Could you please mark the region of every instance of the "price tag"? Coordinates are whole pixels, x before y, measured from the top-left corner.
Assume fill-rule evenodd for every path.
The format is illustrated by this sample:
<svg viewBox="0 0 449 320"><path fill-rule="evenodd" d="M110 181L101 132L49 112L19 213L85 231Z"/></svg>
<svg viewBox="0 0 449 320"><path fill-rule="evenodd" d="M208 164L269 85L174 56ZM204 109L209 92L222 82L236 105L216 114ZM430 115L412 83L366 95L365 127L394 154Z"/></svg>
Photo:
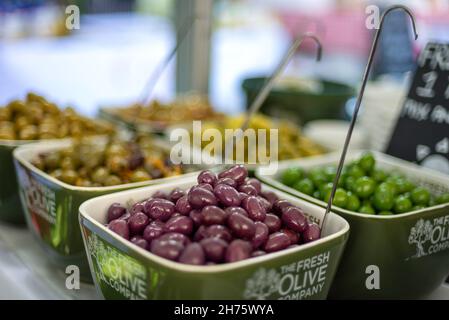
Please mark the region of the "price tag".
<svg viewBox="0 0 449 320"><path fill-rule="evenodd" d="M391 155L449 174L449 44L437 43L428 43L420 55L417 64L417 69L409 92L406 98L386 152Z"/></svg>

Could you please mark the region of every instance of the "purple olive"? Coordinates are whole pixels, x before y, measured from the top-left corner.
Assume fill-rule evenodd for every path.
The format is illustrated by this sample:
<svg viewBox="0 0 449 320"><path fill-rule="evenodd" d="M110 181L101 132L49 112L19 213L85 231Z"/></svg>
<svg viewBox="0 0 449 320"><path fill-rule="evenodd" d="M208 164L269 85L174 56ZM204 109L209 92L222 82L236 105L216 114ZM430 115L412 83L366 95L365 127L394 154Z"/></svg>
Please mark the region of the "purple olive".
<svg viewBox="0 0 449 320"><path fill-rule="evenodd" d="M208 238L201 240L200 243L204 251L206 256L209 261L218 262L219 262L223 261L226 250L226 249L228 245L224 240L217 238Z"/></svg>
<svg viewBox="0 0 449 320"><path fill-rule="evenodd" d="M128 222L128 221L131 216L132 215L128 212L127 211L124 215L119 218L120 220L124 220Z"/></svg>
<svg viewBox="0 0 449 320"><path fill-rule="evenodd" d="M248 217L248 214L245 209L244 209L240 207L227 207L225 210L228 218L232 213L236 212L246 217Z"/></svg>
<svg viewBox="0 0 449 320"><path fill-rule="evenodd" d="M144 249L148 249L148 241L143 238L143 237L137 235L133 237L130 240L132 243Z"/></svg>
<svg viewBox="0 0 449 320"><path fill-rule="evenodd" d="M249 178L245 179L245 185L250 185L254 187L256 190L258 195L259 193L260 195L262 188L261 182L258 179L254 178Z"/></svg>
<svg viewBox="0 0 449 320"><path fill-rule="evenodd" d="M175 232L164 233L160 238L159 236L158 240L171 240L179 242L184 246L186 246L191 243L191 241L188 237L183 234Z"/></svg>
<svg viewBox="0 0 449 320"><path fill-rule="evenodd" d="M290 241L290 243L291 245L300 243L299 242L300 238L298 233L291 230L287 228L285 228L280 231L281 232L287 235Z"/></svg>
<svg viewBox="0 0 449 320"><path fill-rule="evenodd" d="M148 201L145 205L145 210L148 215L152 218L156 220L167 221L175 211L175 206L171 201L164 199L158 198Z"/></svg>
<svg viewBox="0 0 449 320"><path fill-rule="evenodd" d="M188 194L188 200L191 206L194 208L200 209L208 205L217 205L217 200L214 194L210 191L206 189L199 187L192 187Z"/></svg>
<svg viewBox="0 0 449 320"><path fill-rule="evenodd" d="M202 210L201 212L202 216L202 224L207 225L224 224L226 221L227 215L224 210L216 206L205 206Z"/></svg>
<svg viewBox="0 0 449 320"><path fill-rule="evenodd" d="M244 200L243 200L242 204L243 208L248 212L249 219L250 218L255 221L262 221L266 218L266 213L265 209L260 202L257 197L253 196L249 196L249 197Z"/></svg>
<svg viewBox="0 0 449 320"><path fill-rule="evenodd" d="M271 203L272 206L277 199L278 201L278 198L276 194L274 192L270 191L263 191L262 190L261 195Z"/></svg>
<svg viewBox="0 0 449 320"><path fill-rule="evenodd" d="M257 196L258 194L257 190L251 185L247 184L243 184L239 186L238 189L239 192L247 194L253 196Z"/></svg>
<svg viewBox="0 0 449 320"><path fill-rule="evenodd" d="M249 195L245 193L241 192L239 192L239 196L242 203L247 197L248 199Z"/></svg>
<svg viewBox="0 0 449 320"><path fill-rule="evenodd" d="M129 213L134 214L138 212L145 212L144 206L144 202L138 202L133 205L132 206Z"/></svg>
<svg viewBox="0 0 449 320"><path fill-rule="evenodd" d="M179 262L187 264L196 265L204 265L205 261L205 254L203 249L201 245L197 243L192 243L185 247L185 248L179 258Z"/></svg>
<svg viewBox="0 0 449 320"><path fill-rule="evenodd" d="M302 234L304 243L308 243L316 240L320 238L321 234L321 231L319 226L315 223L310 223Z"/></svg>
<svg viewBox="0 0 449 320"><path fill-rule="evenodd" d="M291 244L289 238L285 233L281 232L278 232L271 234L265 244L264 249L267 252L273 252L282 250L286 248Z"/></svg>
<svg viewBox="0 0 449 320"><path fill-rule="evenodd" d="M225 257L226 262L234 262L246 259L250 257L252 252L252 248L251 244L247 241L237 239L233 241L232 241L227 248L226 252Z"/></svg>
<svg viewBox="0 0 449 320"><path fill-rule="evenodd" d="M214 190L214 194L222 204L228 207L231 206L239 206L241 202L238 191L234 188L228 185L224 184L219 184L215 186Z"/></svg>
<svg viewBox="0 0 449 320"><path fill-rule="evenodd" d="M143 232L143 238L149 242L150 242L155 239L160 237L164 232L164 223L156 220L157 221L153 221L148 225L146 226Z"/></svg>
<svg viewBox="0 0 449 320"><path fill-rule="evenodd" d="M198 242L208 237L207 228L203 225L201 225L197 230L194 235L193 240L193 241Z"/></svg>
<svg viewBox="0 0 449 320"><path fill-rule="evenodd" d="M271 213L267 214L265 219L264 222L267 226L269 230L269 233L273 233L279 231L281 228L282 223L279 217L273 214L269 214Z"/></svg>
<svg viewBox="0 0 449 320"><path fill-rule="evenodd" d="M243 183L248 175L248 172L246 168L242 165L236 165L222 172L218 175L219 178L223 178L227 177L232 179L236 181L238 185L239 184Z"/></svg>
<svg viewBox="0 0 449 320"><path fill-rule="evenodd" d="M258 248L264 244L267 240L269 236L269 230L267 226L262 222L258 221L256 222L255 223L255 233L253 238L251 242L254 248Z"/></svg>
<svg viewBox="0 0 449 320"><path fill-rule="evenodd" d="M192 233L193 229L193 221L191 218L184 216L180 215L182 216L173 217L169 219L166 223L164 228L166 232L175 232L180 233L185 235L189 235Z"/></svg>
<svg viewBox="0 0 449 320"><path fill-rule="evenodd" d="M282 200L276 200L273 204L272 208L273 212L277 215L281 215L284 209L288 207L292 206L292 205L289 201L280 199Z"/></svg>
<svg viewBox="0 0 449 320"><path fill-rule="evenodd" d="M188 198L186 194L178 199L176 203L175 210L183 215L188 215L192 209L192 208L188 200Z"/></svg>
<svg viewBox="0 0 449 320"><path fill-rule="evenodd" d="M166 200L168 199L168 195L165 192L161 191L156 191L152 196L153 199L166 199Z"/></svg>
<svg viewBox="0 0 449 320"><path fill-rule="evenodd" d="M125 214L126 212L127 211L125 207L124 207L118 203L114 203L108 208L107 213L107 221L108 223L119 218Z"/></svg>
<svg viewBox="0 0 449 320"><path fill-rule="evenodd" d="M211 192L213 192L214 188L212 185L205 183L203 183L196 186L197 187L203 188Z"/></svg>
<svg viewBox="0 0 449 320"><path fill-rule="evenodd" d="M147 215L142 212L137 212L137 213L131 216L128 221L128 225L130 233L134 235L140 234L150 222L150 221Z"/></svg>
<svg viewBox="0 0 449 320"><path fill-rule="evenodd" d="M260 196L257 197L262 206L264 207L266 212L268 212L272 210L272 204L266 199Z"/></svg>
<svg viewBox="0 0 449 320"><path fill-rule="evenodd" d="M127 222L125 220L117 219L112 221L111 221L108 226L108 228L122 237L128 240L130 234Z"/></svg>
<svg viewBox="0 0 449 320"><path fill-rule="evenodd" d="M194 226L199 227L202 223L203 216L200 210L193 209L189 214L189 216L192 220L194 224Z"/></svg>
<svg viewBox="0 0 449 320"><path fill-rule="evenodd" d="M232 213L229 217L227 222L228 226L232 232L240 238L246 239L250 239L254 236L255 230L255 225L253 221L247 217L238 213Z"/></svg>
<svg viewBox="0 0 449 320"><path fill-rule="evenodd" d="M174 261L178 259L184 248L184 247L181 242L173 240L163 240L159 238L152 241L150 247L150 251L154 254L167 259L172 260Z"/></svg>
<svg viewBox="0 0 449 320"><path fill-rule="evenodd" d="M223 240L227 242L230 242L233 238L231 233L228 228L222 225L212 225L205 228L205 237L210 238L218 238Z"/></svg>
<svg viewBox="0 0 449 320"><path fill-rule="evenodd" d="M216 181L214 185L215 186L219 184L223 184L228 185L234 188L238 187L237 186L237 182L231 178L225 177L226 178L221 178Z"/></svg>
<svg viewBox="0 0 449 320"><path fill-rule="evenodd" d="M299 208L291 206L283 210L282 219L283 223L288 227L294 231L299 232L303 232L306 230L307 226L307 220L303 213Z"/></svg>
<svg viewBox="0 0 449 320"><path fill-rule="evenodd" d="M197 180L198 184L206 183L207 184L214 186L216 181L217 181L217 177L216 174L209 170L203 170L198 176Z"/></svg>
<svg viewBox="0 0 449 320"><path fill-rule="evenodd" d="M258 250L254 251L251 255L251 257L257 257L262 256L266 254L266 252L262 250Z"/></svg>
<svg viewBox="0 0 449 320"><path fill-rule="evenodd" d="M185 195L185 191L179 188L174 188L170 193L168 198L170 198L168 199L174 203L177 203L178 200Z"/></svg>

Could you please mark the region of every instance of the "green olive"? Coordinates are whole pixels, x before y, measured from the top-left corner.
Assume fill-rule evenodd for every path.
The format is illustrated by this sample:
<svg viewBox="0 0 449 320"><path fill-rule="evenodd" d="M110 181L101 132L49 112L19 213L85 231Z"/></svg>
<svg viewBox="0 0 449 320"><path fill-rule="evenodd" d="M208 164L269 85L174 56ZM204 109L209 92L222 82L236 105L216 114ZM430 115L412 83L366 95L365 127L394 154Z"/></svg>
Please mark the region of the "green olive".
<svg viewBox="0 0 449 320"><path fill-rule="evenodd" d="M92 174L92 181L96 183L103 184L108 176L109 176L109 174L108 170L104 167L98 167Z"/></svg>
<svg viewBox="0 0 449 320"><path fill-rule="evenodd" d="M293 185L293 188L300 192L304 193L308 195L312 195L314 192L314 185L312 181L310 179L306 178L299 181Z"/></svg>
<svg viewBox="0 0 449 320"><path fill-rule="evenodd" d="M289 168L284 171L281 178L282 183L288 186L292 186L296 183L301 179L302 179L304 173L302 169L301 168L293 167L294 168Z"/></svg>
<svg viewBox="0 0 449 320"><path fill-rule="evenodd" d="M128 167L128 163L127 159L123 158L123 157L118 155L114 155L106 159L106 166L109 170L111 172L117 174L121 172L127 168Z"/></svg>
<svg viewBox="0 0 449 320"><path fill-rule="evenodd" d="M66 183L73 185L74 185L77 179L77 172L71 169L64 169L66 170L62 170L62 172L60 180L61 180Z"/></svg>
<svg viewBox="0 0 449 320"><path fill-rule="evenodd" d="M50 152L44 156L44 162L47 169L51 170L55 169L59 167L60 160L60 156L58 152Z"/></svg>
<svg viewBox="0 0 449 320"><path fill-rule="evenodd" d="M73 157L66 156L61 159L60 166L63 169L75 169L76 167L76 161L74 157Z"/></svg>
<svg viewBox="0 0 449 320"><path fill-rule="evenodd" d="M50 172L50 175L56 179L59 180L61 180L62 175L62 171L61 169L57 169L55 170Z"/></svg>
<svg viewBox="0 0 449 320"><path fill-rule="evenodd" d="M409 198L402 196L400 196L396 198L394 207L394 211L399 214L399 213L403 213L408 212L412 210L412 203Z"/></svg>
<svg viewBox="0 0 449 320"><path fill-rule="evenodd" d="M370 152L366 152L368 153L363 154L361 158L359 159L358 164L358 165L364 172L369 173L374 169L375 165L375 159L372 153Z"/></svg>
<svg viewBox="0 0 449 320"><path fill-rule="evenodd" d="M20 130L19 135L19 139L22 140L32 140L37 139L38 135L38 130L36 126L32 125L28 125L26 126Z"/></svg>
<svg viewBox="0 0 449 320"><path fill-rule="evenodd" d="M352 211L357 211L360 207L361 203L359 199L355 194L350 191L348 191L347 194L347 198L346 209Z"/></svg>
<svg viewBox="0 0 449 320"><path fill-rule="evenodd" d="M414 205L419 205L426 206L429 204L430 198L431 197L430 192L426 189L422 187L417 187L411 191L411 199Z"/></svg>
<svg viewBox="0 0 449 320"><path fill-rule="evenodd" d="M365 199L371 196L374 192L376 187L376 183L375 182L372 178L366 176L358 178L355 182L354 191L357 196L361 198Z"/></svg>
<svg viewBox="0 0 449 320"><path fill-rule="evenodd" d="M114 175L109 175L106 179L104 183L105 186L111 186L118 185L122 184L122 182L120 178L118 176Z"/></svg>
<svg viewBox="0 0 449 320"><path fill-rule="evenodd" d="M130 178L131 182L137 182L146 181L151 179L151 177L146 171L142 170L137 170L132 173Z"/></svg>

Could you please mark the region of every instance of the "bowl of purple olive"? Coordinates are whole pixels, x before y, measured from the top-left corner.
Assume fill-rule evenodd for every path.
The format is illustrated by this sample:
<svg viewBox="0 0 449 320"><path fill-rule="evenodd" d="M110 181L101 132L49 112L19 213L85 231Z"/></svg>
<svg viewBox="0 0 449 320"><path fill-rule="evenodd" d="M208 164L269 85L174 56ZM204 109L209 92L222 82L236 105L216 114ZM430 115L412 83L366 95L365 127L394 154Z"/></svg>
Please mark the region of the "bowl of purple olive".
<svg viewBox="0 0 449 320"><path fill-rule="evenodd" d="M186 177L156 186L149 186L102 196L84 202L80 207L80 223L85 247L93 279L99 293L106 299L326 299L349 234L349 225L343 218L331 212L324 219L325 211L317 205L309 203L263 184L259 180L249 177L245 166L237 165L222 171L206 170L193 177Z"/></svg>

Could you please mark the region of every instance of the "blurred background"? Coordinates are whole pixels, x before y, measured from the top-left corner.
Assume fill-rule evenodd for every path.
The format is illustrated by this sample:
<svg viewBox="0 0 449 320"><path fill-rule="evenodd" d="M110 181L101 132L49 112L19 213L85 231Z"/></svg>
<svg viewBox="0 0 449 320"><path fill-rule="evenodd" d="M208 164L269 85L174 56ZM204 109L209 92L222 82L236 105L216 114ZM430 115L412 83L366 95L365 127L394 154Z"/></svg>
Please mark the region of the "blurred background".
<svg viewBox="0 0 449 320"><path fill-rule="evenodd" d="M288 94L270 97L274 99L264 108L264 112L276 116L287 116L292 105L312 105L311 112L302 113L298 121L303 123L318 118L347 118L353 102L352 97L361 79L374 33L365 26L368 5L377 5L381 10L390 5L399 3L409 6L416 15L420 36L418 41L412 41L409 19L401 12L396 12L387 19L373 72L373 82L367 91L365 103L379 103L379 99L388 98L382 105L395 104L404 94L408 77L418 53L429 40L449 41L449 0L371 1L347 0L111 0L0 0L0 104L22 97L29 91L34 91L61 105L72 105L82 114L95 115L100 106L123 106L137 101L142 95L147 80L176 43L176 30L189 15L199 15L201 19L188 34L178 53L158 81L151 98L168 101L185 92L194 92L208 96L211 103L217 110L232 114L241 112L263 82L260 78L269 75L295 36L307 31L315 32L321 39L324 47L324 58L320 63L314 62L315 46L308 41L290 64L280 85L291 89ZM78 5L81 15L79 29L68 30L65 23L69 15L65 10L69 4ZM319 101L314 100L314 92L320 95Z"/></svg>

